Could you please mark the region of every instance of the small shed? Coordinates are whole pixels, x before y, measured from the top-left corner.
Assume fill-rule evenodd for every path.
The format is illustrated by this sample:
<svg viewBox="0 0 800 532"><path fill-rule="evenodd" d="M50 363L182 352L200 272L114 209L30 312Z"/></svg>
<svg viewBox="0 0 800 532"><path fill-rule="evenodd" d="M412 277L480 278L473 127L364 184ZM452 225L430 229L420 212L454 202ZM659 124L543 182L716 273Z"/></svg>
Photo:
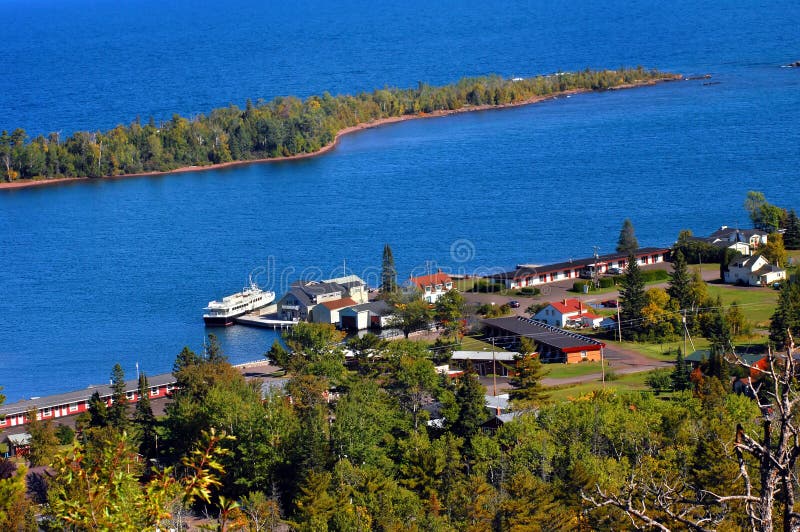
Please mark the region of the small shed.
<svg viewBox="0 0 800 532"><path fill-rule="evenodd" d="M19 434L12 434L7 436L7 441L10 455L18 458L26 456L29 454L30 450L31 435L28 433L21 433Z"/></svg>

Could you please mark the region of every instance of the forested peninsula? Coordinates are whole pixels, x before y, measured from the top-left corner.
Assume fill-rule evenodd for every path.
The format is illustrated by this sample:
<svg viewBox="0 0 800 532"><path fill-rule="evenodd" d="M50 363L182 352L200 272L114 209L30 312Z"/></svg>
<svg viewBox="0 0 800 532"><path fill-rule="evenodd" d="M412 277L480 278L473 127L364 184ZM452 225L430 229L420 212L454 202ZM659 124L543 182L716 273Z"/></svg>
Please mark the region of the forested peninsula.
<svg viewBox="0 0 800 532"><path fill-rule="evenodd" d="M30 139L23 129L0 133L0 172L3 178L0 187L16 187L68 178L94 178L161 173L238 163L303 157L321 153L333 146L340 135L389 122L477 110L523 105L566 94L624 88L680 79L678 75L638 67L596 71L590 70L533 77L508 79L496 75L464 78L455 83L437 87L421 83L414 89L386 88L358 94L333 96L327 93L302 100L296 97L278 97L269 102L248 100L244 110L232 105L189 119L177 115L159 124L152 118L144 125L138 119L127 126L120 125L106 132L79 131L63 139L56 133Z"/></svg>

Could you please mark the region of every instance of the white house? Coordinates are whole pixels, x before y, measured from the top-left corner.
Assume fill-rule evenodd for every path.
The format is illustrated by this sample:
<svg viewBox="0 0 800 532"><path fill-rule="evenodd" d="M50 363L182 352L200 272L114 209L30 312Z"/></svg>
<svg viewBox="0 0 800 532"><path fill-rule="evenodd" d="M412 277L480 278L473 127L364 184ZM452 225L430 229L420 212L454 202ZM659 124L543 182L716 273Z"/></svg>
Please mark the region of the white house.
<svg viewBox="0 0 800 532"><path fill-rule="evenodd" d="M454 287L452 280L448 274L440 271L434 274L418 277L410 277L410 284L418 289L422 292L422 296L425 301L429 303L436 303L439 298L445 293Z"/></svg>
<svg viewBox="0 0 800 532"><path fill-rule="evenodd" d="M728 269L724 274L724 279L726 283L737 284L743 284L753 286L765 286L781 280L786 279L786 271L775 265L770 264L762 255L745 258L741 257L736 258L728 265Z"/></svg>
<svg viewBox="0 0 800 532"><path fill-rule="evenodd" d="M765 231L754 229L749 229L741 230L737 228L732 228L724 225L712 233L706 240L713 244L724 244L722 243L732 244L737 242L747 244L750 250L754 250L767 243L768 235Z"/></svg>
<svg viewBox="0 0 800 532"><path fill-rule="evenodd" d="M347 297L345 298L324 302L319 305L315 306L312 316L312 321L318 323L338 324L340 321L340 311L346 308L355 306L358 304L351 298Z"/></svg>
<svg viewBox="0 0 800 532"><path fill-rule="evenodd" d="M592 312L590 307L583 304L579 299L564 299L563 301L553 302L549 304L534 315L534 319L543 323L560 327L566 327L570 322L574 323L577 322L583 327L599 327L603 319L602 317Z"/></svg>
<svg viewBox="0 0 800 532"><path fill-rule="evenodd" d="M389 323L393 310L389 304L382 300L377 300L370 302L361 304L345 308L339 311L340 320L339 324L341 329L352 330L364 330L370 328L385 328Z"/></svg>

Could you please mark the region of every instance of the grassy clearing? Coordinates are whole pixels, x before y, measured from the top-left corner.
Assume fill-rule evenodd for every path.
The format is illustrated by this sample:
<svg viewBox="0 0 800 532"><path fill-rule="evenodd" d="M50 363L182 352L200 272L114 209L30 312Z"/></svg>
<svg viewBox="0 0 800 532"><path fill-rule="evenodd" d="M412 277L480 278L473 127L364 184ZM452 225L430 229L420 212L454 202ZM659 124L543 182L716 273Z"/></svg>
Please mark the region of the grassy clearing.
<svg viewBox="0 0 800 532"><path fill-rule="evenodd" d="M582 362L578 364L545 364L544 366L548 371L547 378L564 378L575 377L602 372L602 368L600 362Z"/></svg>
<svg viewBox="0 0 800 532"><path fill-rule="evenodd" d="M617 380L611 381L606 381L605 385L599 380L585 383L548 388L552 400L557 401L566 401L581 397L593 391L602 389L611 390L617 392L640 391L649 389L644 382L647 376L648 372L642 372L633 374L621 375Z"/></svg>
<svg viewBox="0 0 800 532"><path fill-rule="evenodd" d="M779 292L771 288L753 287L737 287L722 285L708 285L708 294L713 297L720 297L723 305L729 305L735 301L739 306L746 318L757 326L762 327L768 327L772 315L777 304Z"/></svg>
<svg viewBox="0 0 800 532"><path fill-rule="evenodd" d="M634 342L621 342L605 340L608 345L613 345L633 350L653 360L660 361L674 361L677 354L678 349L683 350L683 338L670 341L666 341L662 343ZM687 350L689 354L695 350L706 349L711 345L707 339L700 337L693 337L694 349L691 342L687 342Z"/></svg>

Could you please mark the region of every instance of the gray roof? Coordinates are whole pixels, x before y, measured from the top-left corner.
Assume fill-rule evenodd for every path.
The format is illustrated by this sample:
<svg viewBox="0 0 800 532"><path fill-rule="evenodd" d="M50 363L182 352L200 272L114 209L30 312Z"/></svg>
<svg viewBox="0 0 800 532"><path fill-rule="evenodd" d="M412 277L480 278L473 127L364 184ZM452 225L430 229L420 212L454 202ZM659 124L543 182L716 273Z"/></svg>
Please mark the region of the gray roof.
<svg viewBox="0 0 800 532"><path fill-rule="evenodd" d="M13 446L22 446L29 445L31 440L31 434L27 433L21 433L17 434L12 434L7 436L8 442Z"/></svg>
<svg viewBox="0 0 800 532"><path fill-rule="evenodd" d="M497 351L494 352L486 350L488 351L455 351L452 353L451 360L494 360L507 362L514 361L515 356L519 356L519 353L513 352L503 352Z"/></svg>
<svg viewBox="0 0 800 532"><path fill-rule="evenodd" d="M293 296L299 301L302 306L308 307L313 305L313 301L311 299L304 291L299 285L294 285L290 288L289 293Z"/></svg>
<svg viewBox="0 0 800 532"><path fill-rule="evenodd" d="M33 409L40 409L50 407L54 407L87 400L97 391L101 397L111 396L113 392L112 386L108 384L102 385L92 385L85 389L47 396L28 399L0 406L0 417L15 414L25 413ZM170 373L148 377L149 387L155 387L175 383L175 377ZM125 382L125 392L133 392L138 390L138 379L132 379Z"/></svg>
<svg viewBox="0 0 800 532"><path fill-rule="evenodd" d="M350 307L349 310L360 312L368 311L381 316L390 314L393 312L393 308L385 300L376 300Z"/></svg>
<svg viewBox="0 0 800 532"><path fill-rule="evenodd" d="M521 411L516 411L512 412L504 413L494 416L502 423L507 423L513 420L517 417L525 413Z"/></svg>
<svg viewBox="0 0 800 532"><path fill-rule="evenodd" d="M561 349L574 349L582 347L604 347L604 343L585 336L519 316L520 317L505 317L479 320L483 324L510 332L515 335L527 337L538 343L547 345Z"/></svg>
<svg viewBox="0 0 800 532"><path fill-rule="evenodd" d="M343 286L337 283L323 282L319 282L311 281L313 282L299 283L299 287L307 294L310 296L324 295L344 291Z"/></svg>
<svg viewBox="0 0 800 532"><path fill-rule="evenodd" d="M740 241L739 238L743 237L747 239L754 235L763 236L767 236L767 232L757 229L741 229L724 226L719 229L711 233L708 238L713 239L719 238L730 239L731 236L735 236L737 241Z"/></svg>
<svg viewBox="0 0 800 532"><path fill-rule="evenodd" d="M261 395L262 399L266 398L268 395L274 391L285 391L286 386L290 379L286 378L266 378L261 381L261 387L260 385Z"/></svg>
<svg viewBox="0 0 800 532"><path fill-rule="evenodd" d="M487 394L484 401L485 407L489 409L494 410L498 408L502 410L508 410L510 406L509 394L503 394L495 396L489 395Z"/></svg>

